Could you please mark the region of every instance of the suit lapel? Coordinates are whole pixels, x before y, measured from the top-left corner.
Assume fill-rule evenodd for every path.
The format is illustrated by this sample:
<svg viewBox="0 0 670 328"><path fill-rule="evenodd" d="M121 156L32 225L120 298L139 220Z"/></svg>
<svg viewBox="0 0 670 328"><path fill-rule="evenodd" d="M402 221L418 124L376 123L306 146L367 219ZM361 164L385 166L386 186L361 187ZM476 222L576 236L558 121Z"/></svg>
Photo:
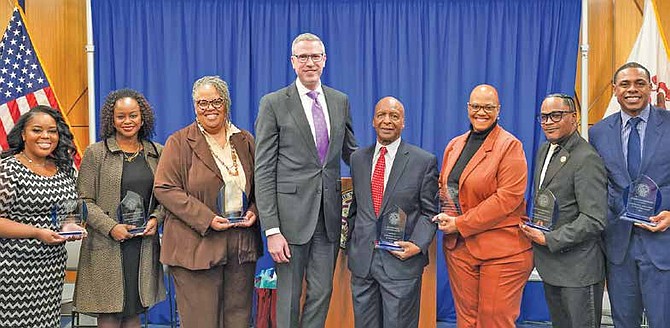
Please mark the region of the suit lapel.
<svg viewBox="0 0 670 328"><path fill-rule="evenodd" d="M393 193L396 186L400 177L405 169L409 158L408 151L405 146L402 140L397 151L394 159L393 164L384 192L382 203L380 210L380 214L383 213L384 209L388 203L389 199Z"/></svg>
<svg viewBox="0 0 670 328"><path fill-rule="evenodd" d="M468 176L486 157L488 153L492 151L493 146L499 135L501 130L500 126L495 126L488 136L486 138L483 143L480 147L475 153L465 167L463 171L459 180L459 191L462 187L462 183L466 180Z"/></svg>
<svg viewBox="0 0 670 328"><path fill-rule="evenodd" d="M318 154L312 133L299 95L295 83L293 83L287 90L287 111L296 123L296 125L302 136L305 144L312 154L315 161L319 162Z"/></svg>
<svg viewBox="0 0 670 328"><path fill-rule="evenodd" d="M545 162L548 150L550 144L549 142L545 142L540 148L538 151L538 157L534 172L534 180L533 182L534 186L534 190L539 190L539 183L541 175L541 172Z"/></svg>
<svg viewBox="0 0 670 328"><path fill-rule="evenodd" d="M642 156L641 168L640 172L645 172L652 161L654 154L654 150L656 150L658 142L662 139L662 132L661 127L663 123L663 118L658 115L657 114L654 107L651 107L650 113L645 133L644 148Z"/></svg>
<svg viewBox="0 0 670 328"><path fill-rule="evenodd" d="M441 188L447 185L448 175L452 170L458 158L462 152L466 143L469 133L468 134L460 136L458 140L456 140L452 146L453 150L449 152L454 155L446 158L446 152L443 161L443 165L444 169L442 170L439 183Z"/></svg>
<svg viewBox="0 0 670 328"><path fill-rule="evenodd" d="M357 199L361 204L357 207L360 209L365 208L369 208L374 216L374 214L371 191L372 165L373 158L374 154L375 147L374 145L367 148L364 153L362 167L360 167L360 176L358 173L357 176L362 177L360 180L363 181L361 185L363 190L360 194L366 196L362 199Z"/></svg>
<svg viewBox="0 0 670 328"><path fill-rule="evenodd" d="M562 146L555 156L553 160L551 160L547 168L543 182L541 187L543 190L547 186L568 160L570 155L568 150L563 147Z"/></svg>
<svg viewBox="0 0 670 328"><path fill-rule="evenodd" d="M216 174L217 177L223 181L223 179L219 169L215 162L206 140L199 130L197 123L193 123L190 128L188 134L187 138L189 145L197 157L203 162L206 167Z"/></svg>

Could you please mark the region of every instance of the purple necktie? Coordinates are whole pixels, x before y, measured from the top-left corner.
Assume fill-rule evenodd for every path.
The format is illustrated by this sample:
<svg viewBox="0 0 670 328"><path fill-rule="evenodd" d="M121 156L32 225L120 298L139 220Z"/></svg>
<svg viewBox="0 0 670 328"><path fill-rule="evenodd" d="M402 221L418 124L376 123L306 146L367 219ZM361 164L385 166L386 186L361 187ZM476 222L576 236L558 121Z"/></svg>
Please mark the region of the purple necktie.
<svg viewBox="0 0 670 328"><path fill-rule="evenodd" d="M329 143L328 131L323 110L318 100L318 91L311 91L306 94L313 100L312 109L312 115L316 138L316 146L320 161L324 163L328 149Z"/></svg>

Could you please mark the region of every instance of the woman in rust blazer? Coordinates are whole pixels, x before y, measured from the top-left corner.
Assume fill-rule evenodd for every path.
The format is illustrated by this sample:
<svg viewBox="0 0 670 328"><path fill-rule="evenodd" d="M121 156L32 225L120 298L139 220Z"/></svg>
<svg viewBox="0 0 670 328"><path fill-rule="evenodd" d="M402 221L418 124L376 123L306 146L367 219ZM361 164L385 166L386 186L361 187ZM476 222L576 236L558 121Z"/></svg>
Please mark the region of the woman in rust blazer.
<svg viewBox="0 0 670 328"><path fill-rule="evenodd" d="M500 107L497 92L491 85L479 85L472 91L468 105L468 114L472 125L471 130L453 139L445 149L440 179L441 196L446 200L447 189L458 190L459 209L454 213L452 206L443 206L443 212L435 217L439 229L444 232L444 249L451 287L455 303L458 327L484 327L488 328L505 327L513 328L519 314L523 288L532 269L533 263L530 243L517 226L525 212L524 196L527 180L527 165L521 142L497 124Z"/></svg>
<svg viewBox="0 0 670 328"><path fill-rule="evenodd" d="M253 285L256 261L262 254L262 244L253 191L254 151L254 141L249 132L237 128L229 121L230 98L227 84L217 76L206 76L194 82L193 93L196 122L176 132L168 139L158 166L154 184L156 197L168 211L165 219L161 261L169 266L175 280L177 303L182 327L189 328L248 327L252 301ZM238 188L247 194L248 208L243 214L246 219L240 223L233 223L218 213L217 198L219 191L225 183L226 189ZM242 204L241 199L226 198L225 203L237 201Z"/></svg>

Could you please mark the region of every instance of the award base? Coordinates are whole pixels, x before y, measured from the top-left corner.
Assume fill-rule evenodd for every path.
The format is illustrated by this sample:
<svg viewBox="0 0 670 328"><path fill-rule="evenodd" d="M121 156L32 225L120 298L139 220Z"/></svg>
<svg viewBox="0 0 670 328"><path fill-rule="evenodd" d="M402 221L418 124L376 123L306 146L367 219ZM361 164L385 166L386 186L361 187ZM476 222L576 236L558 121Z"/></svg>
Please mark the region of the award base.
<svg viewBox="0 0 670 328"><path fill-rule="evenodd" d="M244 222L246 221L246 217L236 216L228 216L230 217L225 217L231 224Z"/></svg>
<svg viewBox="0 0 670 328"><path fill-rule="evenodd" d="M139 227L137 228L136 228L128 230L128 232L134 236L142 236L144 235L144 231L146 227Z"/></svg>
<svg viewBox="0 0 670 328"><path fill-rule="evenodd" d="M552 230L544 226L539 225L529 222L525 222L526 225L532 228L540 230L545 232L549 232Z"/></svg>
<svg viewBox="0 0 670 328"><path fill-rule="evenodd" d="M651 221L647 218L638 218L624 214L620 216L620 219L632 222L646 225L654 227L658 224Z"/></svg>
<svg viewBox="0 0 670 328"><path fill-rule="evenodd" d="M62 231L57 233L61 236L67 237L74 236L81 236L86 234L86 232L84 231Z"/></svg>
<svg viewBox="0 0 670 328"><path fill-rule="evenodd" d="M404 249L403 248L395 244L396 243L381 241L377 241L375 244L375 249L381 249L389 251L401 251Z"/></svg>

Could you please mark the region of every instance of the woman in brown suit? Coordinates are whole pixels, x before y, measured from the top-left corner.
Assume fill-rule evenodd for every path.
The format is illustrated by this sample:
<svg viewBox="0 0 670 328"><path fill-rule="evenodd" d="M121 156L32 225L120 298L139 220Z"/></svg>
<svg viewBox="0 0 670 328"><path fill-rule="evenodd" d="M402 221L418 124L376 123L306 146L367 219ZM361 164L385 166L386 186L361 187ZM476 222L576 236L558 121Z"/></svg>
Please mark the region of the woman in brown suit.
<svg viewBox="0 0 670 328"><path fill-rule="evenodd" d="M195 82L192 93L197 121L176 132L168 139L156 174L155 195L168 211L165 221L161 261L169 266L175 281L177 302L182 327L191 328L248 327L252 299L255 262L262 254L262 245L253 191L254 141L250 133L239 129L231 123L229 117L231 102L227 84L217 76L205 76ZM219 192L224 184L227 191L238 191L238 196L224 199L225 209L242 207L241 191L247 195L248 205L242 222L232 223L220 211L223 207L216 204Z"/></svg>
<svg viewBox="0 0 670 328"><path fill-rule="evenodd" d="M162 268L158 260L159 240L156 231L165 214L152 196L154 174L162 147L150 140L154 132L154 117L152 109L143 95L134 90L124 89L109 93L101 111L101 136L103 140L88 147L83 157L77 182L78 193L87 201L89 212L87 229L89 233L81 247L74 301L75 308L80 312L97 315L99 327L140 327L139 314L165 297ZM134 226L122 220L117 210L121 201L128 195L140 195L145 215L148 219L142 235L129 232Z"/></svg>

